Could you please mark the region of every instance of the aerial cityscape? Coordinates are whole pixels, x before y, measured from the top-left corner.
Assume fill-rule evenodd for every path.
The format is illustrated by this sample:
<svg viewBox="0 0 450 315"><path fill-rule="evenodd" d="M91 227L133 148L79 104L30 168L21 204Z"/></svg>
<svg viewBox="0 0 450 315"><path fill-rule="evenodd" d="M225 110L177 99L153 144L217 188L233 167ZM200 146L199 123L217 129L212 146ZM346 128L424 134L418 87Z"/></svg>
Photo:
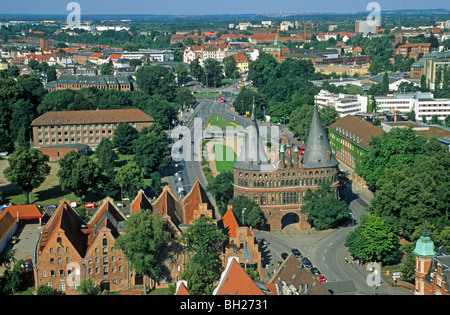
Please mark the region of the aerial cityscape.
<svg viewBox="0 0 450 315"><path fill-rule="evenodd" d="M194 4L176 0L165 3L102 1L22 1L4 3L0 9L0 295L141 295L178 296L171 308L184 311L243 310L272 310L280 295L450 295L450 3L442 1L322 1L307 3L296 1L198 1ZM230 300L214 300L215 295L229 296ZM232 303L231 297L247 296Z"/></svg>

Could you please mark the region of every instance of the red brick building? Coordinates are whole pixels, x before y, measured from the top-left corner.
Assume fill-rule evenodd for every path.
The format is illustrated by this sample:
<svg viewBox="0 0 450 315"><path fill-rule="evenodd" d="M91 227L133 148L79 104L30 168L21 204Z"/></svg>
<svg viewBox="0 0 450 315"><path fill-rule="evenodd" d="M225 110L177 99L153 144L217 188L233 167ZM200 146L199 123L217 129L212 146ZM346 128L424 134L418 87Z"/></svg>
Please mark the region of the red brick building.
<svg viewBox="0 0 450 315"><path fill-rule="evenodd" d="M289 142L282 143L276 161L268 161L266 153L259 133L259 129L253 112L252 117L252 126L247 133L241 153L233 166L234 182L234 195L244 195L253 200L259 205L267 221L268 227L272 230L279 230L292 223L296 223L300 226L309 227L305 214L300 213L304 197L308 189L317 189L322 182L331 181L331 186L337 193L338 183L337 175L339 163L333 155L316 106L314 112L306 147L303 155L300 146ZM250 137L256 139L251 141Z"/></svg>
<svg viewBox="0 0 450 315"><path fill-rule="evenodd" d="M115 240L122 232L123 227L122 222L126 219L122 212L118 209L110 198L105 198L95 214L87 224L78 215L70 206L70 202L65 199L61 200L58 207L48 222L43 228L37 241L33 257L35 284L35 291L41 285L47 286L62 294L76 294L76 289L82 281L89 279L93 281L95 285L103 289L115 291L124 290L134 285L135 276L131 270L122 252L114 246Z"/></svg>
<svg viewBox="0 0 450 315"><path fill-rule="evenodd" d="M450 284L449 280L450 270L450 255L446 255L445 251L442 246L437 254L434 250L434 243L429 236L427 230L426 224L422 235L416 243L415 249L412 253L416 256L415 275L415 295L450 295Z"/></svg>
<svg viewBox="0 0 450 315"><path fill-rule="evenodd" d="M139 131L144 127L149 126L155 121L152 117L138 109L114 109L110 110L94 110L72 111L53 111L45 113L34 120L31 124L33 136L33 148L39 148L58 145L58 146L72 144L85 144L91 147L96 147L101 141L105 137L111 138L118 123L125 122L129 123Z"/></svg>
<svg viewBox="0 0 450 315"><path fill-rule="evenodd" d="M409 43L398 46L398 47L395 53L397 55L401 55L408 58L413 58L417 60L419 56L423 56L431 52L431 43Z"/></svg>

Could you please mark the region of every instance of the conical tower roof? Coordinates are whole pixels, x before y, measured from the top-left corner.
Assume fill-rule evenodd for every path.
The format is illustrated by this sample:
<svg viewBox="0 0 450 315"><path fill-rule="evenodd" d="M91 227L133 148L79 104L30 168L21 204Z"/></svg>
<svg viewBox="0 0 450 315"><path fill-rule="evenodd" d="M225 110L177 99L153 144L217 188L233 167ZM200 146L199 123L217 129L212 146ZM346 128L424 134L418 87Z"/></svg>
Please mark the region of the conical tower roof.
<svg viewBox="0 0 450 315"><path fill-rule="evenodd" d="M415 248L412 253L416 255L416 256L425 257L432 257L436 256L436 253L434 249L434 243L429 236L427 230L426 221L423 233L421 237L417 240Z"/></svg>
<svg viewBox="0 0 450 315"><path fill-rule="evenodd" d="M302 163L304 166L304 168L317 168L336 167L339 163L333 155L325 132L322 123L319 112L317 106L314 106L314 111L308 138L307 141L305 153L303 157Z"/></svg>
<svg viewBox="0 0 450 315"><path fill-rule="evenodd" d="M253 102L253 108L251 117L252 123L248 126L243 146L242 145L241 151L233 167L237 169L250 170L260 170L263 168L267 170L269 169L270 162L265 151L262 139L255 115L255 105Z"/></svg>

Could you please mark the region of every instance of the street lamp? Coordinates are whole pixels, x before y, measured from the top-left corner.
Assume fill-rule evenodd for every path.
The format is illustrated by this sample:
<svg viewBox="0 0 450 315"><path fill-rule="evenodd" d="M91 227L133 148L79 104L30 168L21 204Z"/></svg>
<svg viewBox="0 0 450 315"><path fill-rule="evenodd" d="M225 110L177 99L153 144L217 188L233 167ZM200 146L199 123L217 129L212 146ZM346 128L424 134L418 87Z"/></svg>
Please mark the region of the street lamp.
<svg viewBox="0 0 450 315"><path fill-rule="evenodd" d="M242 211L242 225L246 225L244 223L244 214L247 209L245 208L243 208Z"/></svg>

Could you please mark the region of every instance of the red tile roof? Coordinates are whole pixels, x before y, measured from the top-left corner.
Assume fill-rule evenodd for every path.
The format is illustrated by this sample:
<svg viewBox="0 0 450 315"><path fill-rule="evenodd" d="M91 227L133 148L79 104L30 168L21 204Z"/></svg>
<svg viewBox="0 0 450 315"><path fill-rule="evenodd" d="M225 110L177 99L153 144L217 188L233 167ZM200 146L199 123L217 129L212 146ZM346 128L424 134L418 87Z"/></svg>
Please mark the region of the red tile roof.
<svg viewBox="0 0 450 315"><path fill-rule="evenodd" d="M199 204L207 204L207 208L211 210L214 209L205 191L198 178L197 179L190 191L183 200L183 213L184 223L190 223L194 218L194 211L199 209Z"/></svg>
<svg viewBox="0 0 450 315"><path fill-rule="evenodd" d="M153 208L150 201L147 197L142 189L140 190L139 190L138 194L131 204L131 214L133 214L141 210L152 210Z"/></svg>
<svg viewBox="0 0 450 315"><path fill-rule="evenodd" d="M54 125L88 124L109 123L132 122L154 122L154 118L138 109L112 109L110 110L92 110L70 111L53 111L47 112L37 118L32 122L31 126Z"/></svg>
<svg viewBox="0 0 450 315"><path fill-rule="evenodd" d="M239 227L238 223L233 212L231 207L229 207L226 213L222 216L222 220L223 226L227 232L228 236L231 237L236 237L236 228Z"/></svg>
<svg viewBox="0 0 450 315"><path fill-rule="evenodd" d="M39 209L36 205L11 205L4 211L6 211L10 212L14 219L27 219L42 218L42 214Z"/></svg>
<svg viewBox="0 0 450 315"><path fill-rule="evenodd" d="M222 274L219 284L214 291L213 295L265 295L264 291L254 282L239 263L236 257L230 257L228 263L227 267Z"/></svg>
<svg viewBox="0 0 450 315"><path fill-rule="evenodd" d="M177 286L176 290L175 295L190 295L190 294L186 286L186 282L184 281L179 281L178 283L177 281Z"/></svg>
<svg viewBox="0 0 450 315"><path fill-rule="evenodd" d="M174 196L169 187L170 186L164 186L163 191L159 196L153 206L153 210L160 213L162 215L168 215L171 219L173 223L177 224L181 223L182 214L181 205L179 201L175 195Z"/></svg>
<svg viewBox="0 0 450 315"><path fill-rule="evenodd" d="M17 222L9 212L9 211L4 210L0 215L0 242L1 244L3 240L8 234Z"/></svg>

